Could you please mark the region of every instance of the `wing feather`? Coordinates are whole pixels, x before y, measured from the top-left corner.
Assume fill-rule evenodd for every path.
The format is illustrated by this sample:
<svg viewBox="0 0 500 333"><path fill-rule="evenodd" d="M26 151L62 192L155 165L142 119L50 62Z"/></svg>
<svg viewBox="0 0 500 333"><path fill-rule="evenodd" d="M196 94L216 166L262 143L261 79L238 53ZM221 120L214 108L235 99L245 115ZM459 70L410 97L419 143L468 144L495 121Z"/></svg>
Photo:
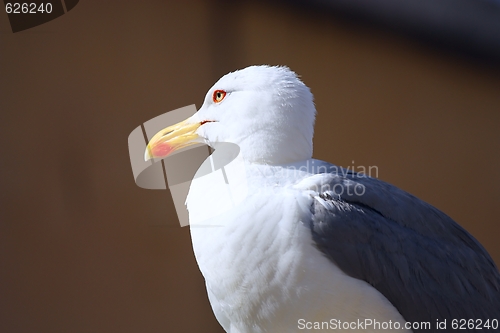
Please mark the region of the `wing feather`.
<svg viewBox="0 0 500 333"><path fill-rule="evenodd" d="M500 319L500 274L492 259L477 240L445 214L428 204L388 183L359 174L346 172L341 175L331 175L330 187L318 194L312 208L311 232L316 246L341 269L349 275L369 283L386 297L400 312L407 322L429 321L434 325L437 321L447 320L447 329L451 330L451 319Z"/></svg>

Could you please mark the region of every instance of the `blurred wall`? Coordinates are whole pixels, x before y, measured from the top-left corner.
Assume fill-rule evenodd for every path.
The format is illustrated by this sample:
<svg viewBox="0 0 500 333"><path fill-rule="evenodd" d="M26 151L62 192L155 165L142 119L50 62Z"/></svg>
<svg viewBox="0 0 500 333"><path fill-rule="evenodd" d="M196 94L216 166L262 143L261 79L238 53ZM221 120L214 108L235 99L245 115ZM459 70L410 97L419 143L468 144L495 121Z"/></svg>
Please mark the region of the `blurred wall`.
<svg viewBox="0 0 500 333"><path fill-rule="evenodd" d="M0 332L222 332L211 311L191 248L188 228L168 226L177 220L168 191L144 191L134 184L128 157L127 136L135 127L161 113L194 103L199 107L208 88L224 73L253 64L284 64L299 73L315 95L318 112L314 156L347 167L377 166L379 178L390 182L438 207L467 229L486 247L496 261L500 262L499 228L500 146L500 73L496 70L463 60L369 27L363 27L330 16L264 2L193 1L188 3L152 1L86 1L81 1L70 13L41 26L12 35L6 15L0 15L0 231Z"/></svg>

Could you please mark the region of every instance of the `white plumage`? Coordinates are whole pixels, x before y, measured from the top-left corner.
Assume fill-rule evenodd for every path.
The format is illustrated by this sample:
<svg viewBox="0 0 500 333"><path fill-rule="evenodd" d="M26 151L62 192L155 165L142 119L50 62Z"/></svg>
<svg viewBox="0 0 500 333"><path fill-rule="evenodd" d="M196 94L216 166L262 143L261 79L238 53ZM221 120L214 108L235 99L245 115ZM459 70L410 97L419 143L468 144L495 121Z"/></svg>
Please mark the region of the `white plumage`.
<svg viewBox="0 0 500 333"><path fill-rule="evenodd" d="M366 318L386 322L405 322L397 310L375 289L363 281L349 277L338 268L314 247L309 228L303 222L311 219L309 207L317 192L308 188L303 189L294 185L308 180L309 173L292 170L288 175L279 166L253 165L249 163L246 167L249 184L248 195L244 201L233 209L214 218L216 224L223 223L223 227L205 227L194 224L191 228L193 246L197 261L205 279L210 302L217 318L227 332L299 332L299 319L309 322L328 322L332 319L351 322ZM190 215L203 214L208 210L217 210L219 205L227 204L219 201L219 191L225 191L224 184L217 186L213 184L200 185L196 178L192 183L187 202ZM280 174L277 178L272 177L273 170ZM314 332L332 332L331 328ZM359 331L370 332L379 330L364 329Z"/></svg>
<svg viewBox="0 0 500 333"><path fill-rule="evenodd" d="M245 180L230 179L232 186L239 183L247 195L239 205L226 212L229 202L222 200L227 190L223 182L206 182L203 177L193 179L187 201L193 246L197 261L206 281L208 295L216 317L227 332L298 332L299 318L309 322L320 322L333 320L352 321L362 318L404 322L397 310L377 291L365 282L347 276L318 251L313 245L310 232L303 222L311 220L309 207L317 194L314 188L300 188L314 172L309 171L312 165L312 141L315 110L310 90L288 68L258 66L231 73L220 79L209 91L202 107L193 118L193 122L205 119L217 120L198 128L199 135L209 142L231 142L239 145L245 166L245 173L240 174ZM212 102L212 93L220 89L228 92L224 101L217 103ZM224 226L220 227L199 227L204 223ZM213 222L201 220L214 215ZM225 212L220 215L211 212ZM322 161L316 161L317 167Z"/></svg>
<svg viewBox="0 0 500 333"><path fill-rule="evenodd" d="M308 88L286 67L254 66L223 76L208 92L200 110L187 120L158 132L151 140L145 153L146 159L166 156L173 151L201 141L215 147L215 152L202 166L192 182L187 200L194 253L206 283L208 296L216 317L228 333L292 332L298 331L325 332L346 330L345 322L351 332L402 331L419 330L442 332L436 323L461 319L480 319L484 323L500 317L500 275L491 257L473 237L442 212L400 189L376 179L344 170L325 162L312 159L312 142L315 113L313 98ZM228 164L216 156L225 152L232 162ZM214 172L206 173L208 164Z"/></svg>

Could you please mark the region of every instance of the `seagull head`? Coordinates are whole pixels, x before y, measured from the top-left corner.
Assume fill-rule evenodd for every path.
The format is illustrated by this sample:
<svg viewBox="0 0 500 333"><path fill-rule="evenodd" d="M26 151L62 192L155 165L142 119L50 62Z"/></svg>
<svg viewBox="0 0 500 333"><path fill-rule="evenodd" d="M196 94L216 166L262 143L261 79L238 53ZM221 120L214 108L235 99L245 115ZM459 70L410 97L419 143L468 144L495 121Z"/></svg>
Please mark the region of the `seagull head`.
<svg viewBox="0 0 500 333"><path fill-rule="evenodd" d="M207 93L202 107L191 117L182 122L164 129L155 134L146 148L145 159L163 158L175 151L196 143L204 143L211 145L221 142L227 142L237 144L244 160L251 163L269 164L273 165L290 163L311 158L313 131L316 110L310 90L297 76L293 71L286 67L260 66L252 66L225 75L212 86Z"/></svg>

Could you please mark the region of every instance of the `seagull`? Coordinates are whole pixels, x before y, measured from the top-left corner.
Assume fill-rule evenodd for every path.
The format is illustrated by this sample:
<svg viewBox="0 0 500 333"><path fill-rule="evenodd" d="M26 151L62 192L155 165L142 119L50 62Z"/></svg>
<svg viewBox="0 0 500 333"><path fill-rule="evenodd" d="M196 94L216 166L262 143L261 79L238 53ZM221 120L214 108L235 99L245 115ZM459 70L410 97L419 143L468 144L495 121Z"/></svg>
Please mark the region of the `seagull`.
<svg viewBox="0 0 500 333"><path fill-rule="evenodd" d="M197 262L205 280L208 297L215 316L226 332L234 333L289 332L327 332L348 330L354 332L428 332L488 330L499 331L500 309L500 274L492 258L476 239L444 213L412 195L381 180L312 158L314 125L316 112L312 93L293 71L283 66L253 66L226 74L210 88L200 109L187 120L159 131L149 142L145 152L145 159L165 158L173 152L194 144L205 143L217 149L217 143L229 143L237 146L242 167L231 176L233 193L244 193L242 201L228 202L227 184L200 177L192 180L186 203L189 214L192 243ZM200 228L199 221L210 221Z"/></svg>

